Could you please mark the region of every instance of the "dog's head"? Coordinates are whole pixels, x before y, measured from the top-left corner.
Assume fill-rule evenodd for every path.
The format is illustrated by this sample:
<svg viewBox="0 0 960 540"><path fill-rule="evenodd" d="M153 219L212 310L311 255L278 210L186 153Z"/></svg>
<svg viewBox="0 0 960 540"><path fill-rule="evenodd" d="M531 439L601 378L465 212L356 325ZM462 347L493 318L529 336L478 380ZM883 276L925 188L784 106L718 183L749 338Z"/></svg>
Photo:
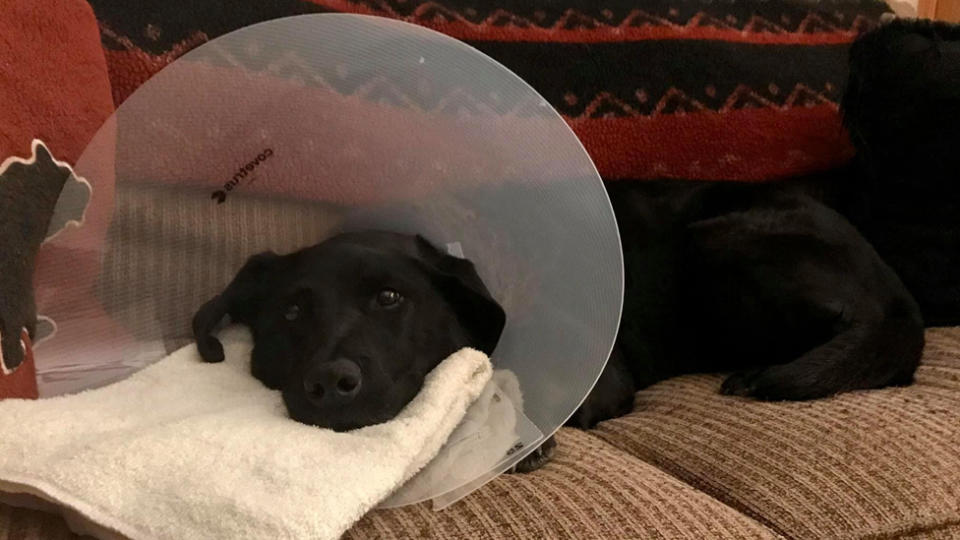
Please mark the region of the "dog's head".
<svg viewBox="0 0 960 540"><path fill-rule="evenodd" d="M427 373L449 354L468 346L490 354L499 340L506 318L499 304L493 300L470 262L442 253L421 237L382 232L359 232L339 235L312 247L287 255L264 253L251 257L224 291L201 307L193 319L193 329L200 355L209 363L223 360L223 348L212 333L225 316L250 327L253 335L252 371L266 386L280 390L291 417L300 422L342 431L386 421L394 417L419 391Z"/></svg>

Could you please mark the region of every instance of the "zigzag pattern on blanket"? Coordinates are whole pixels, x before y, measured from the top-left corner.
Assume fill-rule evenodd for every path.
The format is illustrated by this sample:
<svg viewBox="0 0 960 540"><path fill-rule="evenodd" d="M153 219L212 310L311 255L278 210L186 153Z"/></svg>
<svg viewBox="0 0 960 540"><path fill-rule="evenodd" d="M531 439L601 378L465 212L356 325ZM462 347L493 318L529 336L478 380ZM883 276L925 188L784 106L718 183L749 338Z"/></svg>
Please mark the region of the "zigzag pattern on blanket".
<svg viewBox="0 0 960 540"><path fill-rule="evenodd" d="M151 10L128 7L109 0L91 0L99 20L117 105L160 68L200 43L251 23L297 13L336 12L371 14L419 24L466 41L524 78L567 118L606 179L691 178L714 180L766 180L830 169L853 156L836 109L846 78L846 54L849 43L861 32L874 26L888 8L881 0L847 0L816 5L805 2L746 0L726 2L697 2L614 0L601 4L588 0L541 3L501 0L480 6L469 0L291 0L253 4L236 0L210 4L171 0ZM346 93L362 92L377 101L400 107L425 105L419 96L401 95L389 85L351 78L348 84L329 78L325 83ZM460 89L448 89L441 96L430 95L429 102L470 112L498 111L496 96L467 95ZM722 141L726 145L699 145L695 151L676 150L691 140Z"/></svg>
<svg viewBox="0 0 960 540"><path fill-rule="evenodd" d="M708 3L680 2L645 2L641 4L631 0L599 3L573 0L565 4L544 5L531 2L501 2L485 6L463 1L353 0L307 0L332 11L360 13L394 18L426 26L463 40L480 40L589 43L657 39L705 39L757 43L842 43L874 24L869 16L848 13L843 8L828 12L818 12L801 5L784 5L778 14L761 3L748 1L728 2L721 8Z"/></svg>

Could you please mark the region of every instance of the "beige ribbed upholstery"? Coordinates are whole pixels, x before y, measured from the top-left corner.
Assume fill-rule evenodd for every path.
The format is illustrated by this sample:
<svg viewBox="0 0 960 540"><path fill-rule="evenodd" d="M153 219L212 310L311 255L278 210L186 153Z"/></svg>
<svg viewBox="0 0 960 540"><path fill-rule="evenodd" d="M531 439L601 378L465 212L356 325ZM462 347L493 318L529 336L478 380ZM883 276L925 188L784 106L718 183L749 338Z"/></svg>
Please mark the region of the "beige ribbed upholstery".
<svg viewBox="0 0 960 540"><path fill-rule="evenodd" d="M720 377L697 375L670 380L638 393L633 414L605 423L588 433L565 429L559 432L557 457L545 468L529 475L503 476L439 514L425 505L370 513L347 536L356 539L461 538L480 539L535 538L804 538L945 540L960 538L960 328L929 330L925 357L914 386L846 394L832 399L801 403L763 403L717 395ZM0 506L0 539L26 540L72 538L59 517Z"/></svg>
<svg viewBox="0 0 960 540"><path fill-rule="evenodd" d="M354 539L454 538L772 538L776 536L750 518L626 453L618 451L592 434L565 428L558 437L559 446L553 462L535 473L524 475L503 475L443 512L434 512L424 505L396 510L373 512L360 522L348 536Z"/></svg>
<svg viewBox="0 0 960 540"><path fill-rule="evenodd" d="M594 433L617 448L655 466L776 530L795 538L873 538L947 530L960 539L960 329L929 330L925 357L914 386L850 393L830 399L800 403L765 403L718 395L719 376L687 376L665 382L638 394L633 415L604 423Z"/></svg>

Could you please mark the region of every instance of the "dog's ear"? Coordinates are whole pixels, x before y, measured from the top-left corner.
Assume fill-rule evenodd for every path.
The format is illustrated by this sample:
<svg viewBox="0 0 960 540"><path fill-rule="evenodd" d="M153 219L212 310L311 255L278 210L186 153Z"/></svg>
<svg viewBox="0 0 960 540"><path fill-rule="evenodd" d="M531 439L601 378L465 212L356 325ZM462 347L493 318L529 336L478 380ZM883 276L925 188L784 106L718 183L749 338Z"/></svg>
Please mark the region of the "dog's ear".
<svg viewBox="0 0 960 540"><path fill-rule="evenodd" d="M469 333L473 347L489 355L493 352L500 338L506 322L506 315L503 309L492 297L470 261L452 256L441 252L419 234L416 238L418 257L427 267L439 289L454 309L464 329Z"/></svg>
<svg viewBox="0 0 960 540"><path fill-rule="evenodd" d="M207 362L220 362L224 360L224 353L222 345L218 339L212 335L214 331L228 314L235 323L251 324L259 311L264 298L264 291L268 289L265 283L277 265L281 257L271 252L266 252L251 256L223 292L205 303L196 313L191 324L200 356Z"/></svg>

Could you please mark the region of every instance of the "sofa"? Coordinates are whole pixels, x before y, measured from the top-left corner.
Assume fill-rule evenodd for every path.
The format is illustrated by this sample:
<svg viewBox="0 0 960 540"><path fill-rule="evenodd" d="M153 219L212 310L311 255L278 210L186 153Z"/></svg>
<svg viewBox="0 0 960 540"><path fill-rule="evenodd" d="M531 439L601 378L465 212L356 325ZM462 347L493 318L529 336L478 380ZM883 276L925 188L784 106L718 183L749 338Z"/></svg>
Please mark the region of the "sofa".
<svg viewBox="0 0 960 540"><path fill-rule="evenodd" d="M342 11L392 17L427 26L467 41L524 77L554 105L580 137L606 181L637 181L657 177L768 181L830 169L849 161L854 151L842 129L837 104L843 92L848 44L888 12L884 3L872 0L839 0L814 4L800 0L702 2L618 0L601 4L584 0L477 8L467 1L430 2L417 0L288 0L258 4L240 1L201 3L172 0L135 7L108 0L56 0L42 10L14 0L5 16L20 22L4 31L35 35L44 28L69 41L70 55L57 55L58 45L48 40L49 66L74 67L83 87L62 86L58 95L40 94L12 75L0 81L0 94L31 114L14 116L19 136L0 137L4 154L16 153L33 138L45 139L59 159L74 161L99 124L146 79L189 48L245 24L296 13ZM718 394L722 374L695 374L667 380L638 392L630 415L601 423L592 430L560 429L554 459L532 474L503 474L449 508L437 512L427 504L371 512L346 533L348 538L930 538L960 538L960 327L928 328L924 356L914 385L849 393L827 399L795 403L768 403ZM0 505L0 539L54 539L75 537L61 515ZM118 204L143 205L134 193L117 193ZM628 57L645 58L645 63L620 68ZM57 374L38 369L40 380Z"/></svg>
<svg viewBox="0 0 960 540"><path fill-rule="evenodd" d="M960 329L937 328L927 331L928 343L915 384L908 387L850 393L829 399L800 403L765 403L718 395L720 375L689 375L666 381L637 393L633 413L584 431L564 427L557 435L558 447L553 461L534 473L501 475L468 497L439 512L425 504L369 513L345 537L358 539L461 538L643 538L954 539L960 534ZM36 511L0 507L0 537L12 540L75 538L61 517Z"/></svg>

